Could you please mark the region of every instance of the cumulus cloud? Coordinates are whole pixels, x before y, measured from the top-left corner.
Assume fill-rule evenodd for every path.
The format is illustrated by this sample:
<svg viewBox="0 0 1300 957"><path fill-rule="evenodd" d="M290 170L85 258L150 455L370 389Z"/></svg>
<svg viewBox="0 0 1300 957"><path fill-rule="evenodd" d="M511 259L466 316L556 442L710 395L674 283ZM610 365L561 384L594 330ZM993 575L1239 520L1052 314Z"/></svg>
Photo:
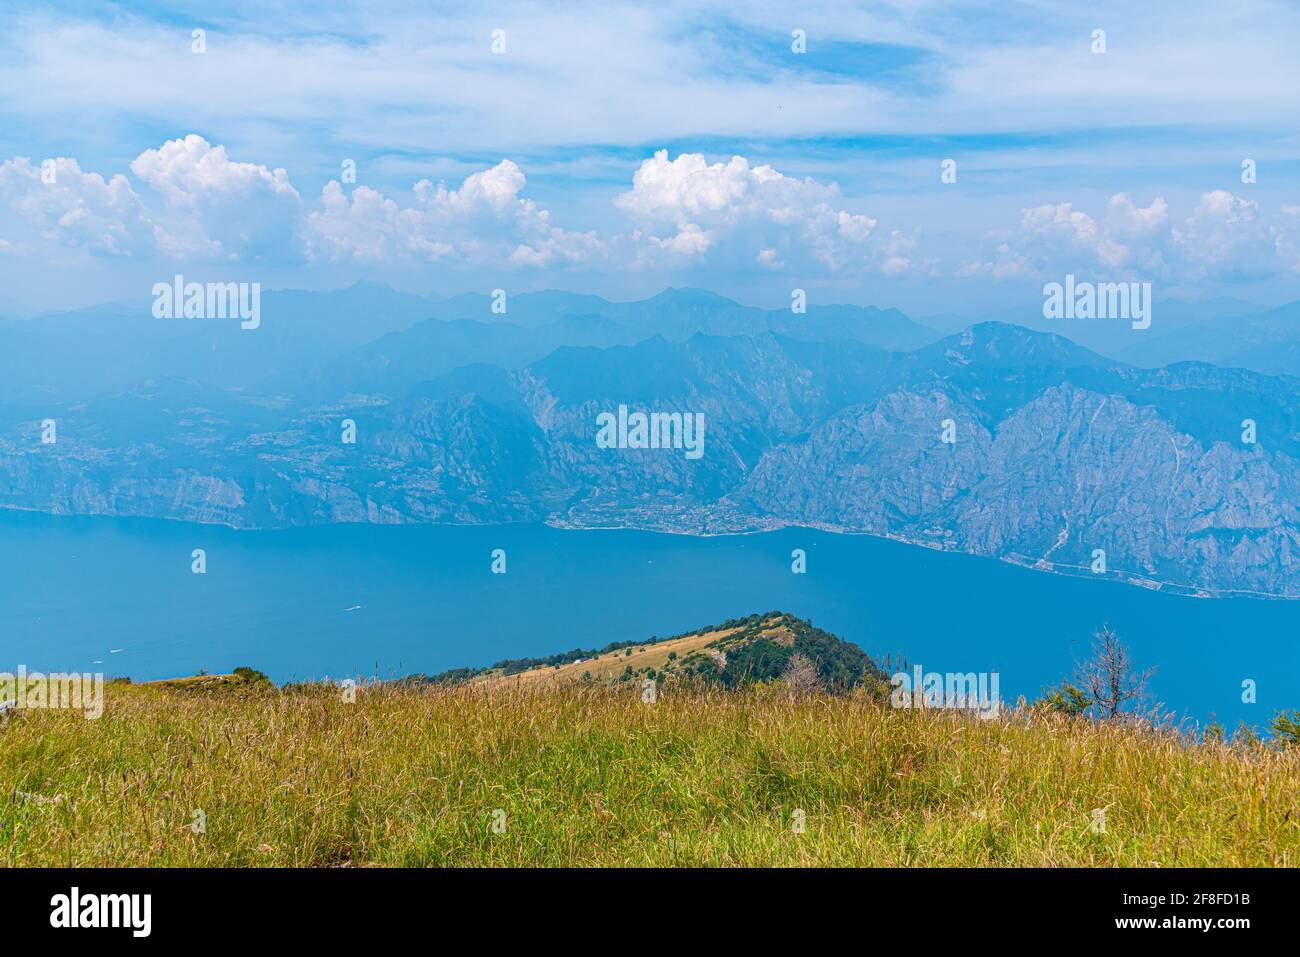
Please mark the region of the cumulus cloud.
<svg viewBox="0 0 1300 957"><path fill-rule="evenodd" d="M141 153L131 164L132 173L160 195L167 208L153 225L158 249L171 258L240 259L290 259L296 247L294 236L301 202L284 169L230 160L223 145L212 146L203 137L193 134Z"/></svg>
<svg viewBox="0 0 1300 957"><path fill-rule="evenodd" d="M311 258L375 263L400 258L487 265L505 263L516 266L551 267L594 261L606 247L593 233L569 232L552 224L550 212L521 196L527 181L517 164L505 159L492 168L468 176L457 190L422 179L413 189L413 202L404 206L369 187L356 187L349 197L337 181L328 182L322 193L322 209L308 215L304 234Z"/></svg>
<svg viewBox="0 0 1300 957"><path fill-rule="evenodd" d="M107 180L97 173L82 171L75 159L59 158L36 164L26 158L20 157L0 163L0 199L16 216L35 230L39 238L67 246L82 247L93 253L108 256L128 256L150 245L151 228L145 210L126 177L118 173Z"/></svg>
<svg viewBox="0 0 1300 957"><path fill-rule="evenodd" d="M357 187L349 194L338 181L325 185L320 210L307 215L304 233L309 257L318 260L377 264L403 258L437 262L547 268L574 266L688 267L703 265L776 272L791 269L835 272L874 269L893 276L918 268L917 238L895 231L883 241L875 240L876 219L845 209L837 186L789 177L766 165L752 166L744 156L710 164L701 154L682 154L672 160L661 150L637 168L630 189L615 197L614 204L631 222L630 230L599 235L557 227L549 212L524 196L526 177L510 159L470 176L456 189L420 180L404 203L368 187Z"/></svg>
<svg viewBox="0 0 1300 957"><path fill-rule="evenodd" d="M1289 234L1282 222L1266 222L1257 204L1223 190L1203 193L1193 211L1180 221L1172 218L1167 200L1159 196L1143 207L1124 194L1112 195L1103 213L1096 218L1066 202L1023 209L1018 230L990 235L991 253L985 258L964 263L957 271L958 276L988 276L996 279L1040 277L1044 275L1090 270L1118 277L1169 277L1181 280L1247 281L1269 277L1295 264L1288 262Z"/></svg>
<svg viewBox="0 0 1300 957"><path fill-rule="evenodd" d="M667 150L659 150L635 172L631 190L616 196L615 204L635 225L631 236L643 265L686 265L693 263L753 265L772 270L817 266L833 272L875 268L899 270L911 264L897 243L891 256L884 245L872 242L877 220L845 209L837 185L786 176L768 165L752 166L744 156L734 156L726 162L708 163L703 154L683 153L670 161Z"/></svg>
<svg viewBox="0 0 1300 957"><path fill-rule="evenodd" d="M233 260L294 258L297 248L295 231L300 214L300 200L283 169L271 170L255 164L231 162L222 146L213 147L199 136L191 135L141 153L131 164L131 172L150 189L146 201L123 173L106 179L98 173L82 171L75 160L60 158L39 165L21 157L0 164L0 201L7 205L43 239L109 256L129 256L159 253L171 260Z"/></svg>
<svg viewBox="0 0 1300 957"><path fill-rule="evenodd" d="M284 169L231 160L225 148L192 134L143 152L129 165L146 198L120 173L107 180L95 173L82 172L74 160L51 160L54 176L46 183L41 167L22 157L0 164L0 198L44 238L111 256L160 254L170 260L285 261L306 256L317 260L380 264L397 259L513 267L552 268L598 261L607 248L594 233L568 231L553 224L550 213L522 195L527 179L516 164L508 160L467 177L457 189L420 180L404 205L364 185L347 194L336 180L324 186L319 209L308 213Z"/></svg>
<svg viewBox="0 0 1300 957"><path fill-rule="evenodd" d="M791 177L741 156L710 163L702 154L657 152L636 168L629 189L614 196L613 205L625 218L617 230L599 234L565 229L526 194L527 178L508 158L451 186L421 180L399 198L373 188L326 183L318 204L305 204L284 170L232 159L225 148L192 134L142 152L129 166L134 178L83 171L74 159L49 160L46 167L22 157L0 163L0 206L10 209L0 251L16 256L51 242L110 257L153 257L173 261L312 261L384 268L402 262L498 269L710 269L735 273L930 276L938 269L917 231L879 226L874 217L852 210L835 184ZM1089 271L1101 277L1249 282L1300 268L1300 207L1289 206L1268 215L1256 203L1225 190L1203 192L1193 208L1177 215L1160 195L1143 202L1118 192L1101 209L1085 210L1068 201L1023 208L1015 227L986 237L986 253L957 267L956 276L1025 279Z"/></svg>
<svg viewBox="0 0 1300 957"><path fill-rule="evenodd" d="M1212 279L1232 282L1267 278L1284 267L1283 254L1287 241L1282 226L1263 221L1257 204L1222 189L1202 194L1193 214L1180 226L1172 230L1172 238L1178 250L1200 275Z"/></svg>

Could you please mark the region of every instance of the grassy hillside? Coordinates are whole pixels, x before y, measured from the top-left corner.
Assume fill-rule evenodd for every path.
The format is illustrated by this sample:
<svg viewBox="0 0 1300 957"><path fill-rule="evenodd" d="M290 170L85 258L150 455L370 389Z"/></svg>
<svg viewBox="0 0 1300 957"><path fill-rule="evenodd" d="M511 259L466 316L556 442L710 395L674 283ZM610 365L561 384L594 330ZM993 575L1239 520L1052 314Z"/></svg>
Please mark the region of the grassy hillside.
<svg viewBox="0 0 1300 957"><path fill-rule="evenodd" d="M792 657L800 654L816 669L817 679L827 690L844 691L866 683L878 689L887 684L887 676L861 648L792 615L774 611L725 622L720 625L668 638L653 638L644 643L614 642L598 650L576 650L542 659L512 659L481 669L457 669L422 680L438 683L467 682L491 685L544 683L553 686L578 681L687 678L698 682L736 687L781 679Z"/></svg>
<svg viewBox="0 0 1300 957"><path fill-rule="evenodd" d="M655 703L643 703L638 684L627 682L405 684L361 688L352 704L333 686L278 688L243 676L190 682L108 686L105 715L95 722L67 712L24 712L0 729L0 864L7 865L1151 865L1294 865L1300 861L1300 750L1193 743L1165 732L1009 711L989 722L938 711L892 711L864 686L846 694L792 694L780 682L730 690L715 682L665 682Z"/></svg>

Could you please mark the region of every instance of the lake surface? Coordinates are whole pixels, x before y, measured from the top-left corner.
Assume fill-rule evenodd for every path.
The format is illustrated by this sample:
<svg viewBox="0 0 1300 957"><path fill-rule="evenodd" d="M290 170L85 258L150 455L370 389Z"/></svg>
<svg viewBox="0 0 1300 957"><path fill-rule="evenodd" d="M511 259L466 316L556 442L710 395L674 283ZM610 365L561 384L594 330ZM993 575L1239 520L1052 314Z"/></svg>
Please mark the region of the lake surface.
<svg viewBox="0 0 1300 957"><path fill-rule="evenodd" d="M997 671L1004 700L1031 695L1069 673L1075 656L1085 657L1091 632L1108 620L1130 647L1138 665L1159 667L1152 684L1158 698L1183 715L1265 726L1275 710L1300 706L1300 602L1182 598L1111 582L1060 577L975 557L947 554L886 540L793 529L759 535L697 538L632 531L562 531L544 527L346 526L250 532L153 520L59 517L0 510L0 670L81 670L146 680L250 665L280 680L379 674L386 677L672 634L764 610L785 609L858 644L874 655L899 651L929 671ZM793 548L807 549L807 574L790 573ZM507 574L491 574L492 549L506 549ZM206 549L207 574L191 574L191 551ZM1241 702L1243 679L1257 681L1258 704Z"/></svg>

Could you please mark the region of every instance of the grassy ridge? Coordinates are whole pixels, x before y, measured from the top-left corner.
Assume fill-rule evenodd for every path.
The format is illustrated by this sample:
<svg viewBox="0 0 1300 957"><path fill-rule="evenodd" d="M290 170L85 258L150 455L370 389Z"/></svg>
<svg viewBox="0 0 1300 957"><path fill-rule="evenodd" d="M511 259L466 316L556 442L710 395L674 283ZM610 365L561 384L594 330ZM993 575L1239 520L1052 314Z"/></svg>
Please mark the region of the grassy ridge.
<svg viewBox="0 0 1300 957"><path fill-rule="evenodd" d="M672 687L645 705L636 686L385 686L361 689L350 705L335 687L295 688L204 682L189 687L109 685L104 716L95 722L67 712L25 712L0 730L0 865L1293 865L1300 862L1300 750L1190 743L1170 733L1020 713L984 722L943 712L894 712L863 695L793 697L775 685L733 691ZM191 830L195 809L205 812L206 834ZM506 811L504 834L490 829L497 808ZM1089 826L1098 808L1105 808L1105 834ZM804 833L791 829L798 809L807 815Z"/></svg>

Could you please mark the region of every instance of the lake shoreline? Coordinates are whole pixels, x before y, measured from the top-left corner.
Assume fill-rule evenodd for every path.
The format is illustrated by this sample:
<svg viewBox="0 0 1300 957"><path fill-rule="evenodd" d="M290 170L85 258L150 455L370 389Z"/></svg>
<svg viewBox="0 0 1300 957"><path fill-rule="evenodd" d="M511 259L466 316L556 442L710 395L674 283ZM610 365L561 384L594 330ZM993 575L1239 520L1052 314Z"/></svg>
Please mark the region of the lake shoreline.
<svg viewBox="0 0 1300 957"><path fill-rule="evenodd" d="M1108 621L1131 647L1137 665L1156 666L1155 693L1170 709L1198 718L1261 723L1263 711L1300 705L1300 604L1238 597L1199 599L1089 576L1053 574L1011 563L874 536L795 527L754 534L697 536L624 529L573 530L543 525L349 525L302 527L251 533L222 526L159 519L70 516L11 510L0 513L0 665L42 670L103 671L141 681L250 666L281 682L327 676L426 674L682 632L780 608L858 645L875 657L899 653L931 670L999 672L1007 700L1034 696L1069 674L1095 631ZM1260 706L1242 702L1242 680L1259 683ZM791 551L805 549L806 574L792 573ZM206 574L191 573L195 548L205 549ZM491 573L495 549L504 549L506 574Z"/></svg>

